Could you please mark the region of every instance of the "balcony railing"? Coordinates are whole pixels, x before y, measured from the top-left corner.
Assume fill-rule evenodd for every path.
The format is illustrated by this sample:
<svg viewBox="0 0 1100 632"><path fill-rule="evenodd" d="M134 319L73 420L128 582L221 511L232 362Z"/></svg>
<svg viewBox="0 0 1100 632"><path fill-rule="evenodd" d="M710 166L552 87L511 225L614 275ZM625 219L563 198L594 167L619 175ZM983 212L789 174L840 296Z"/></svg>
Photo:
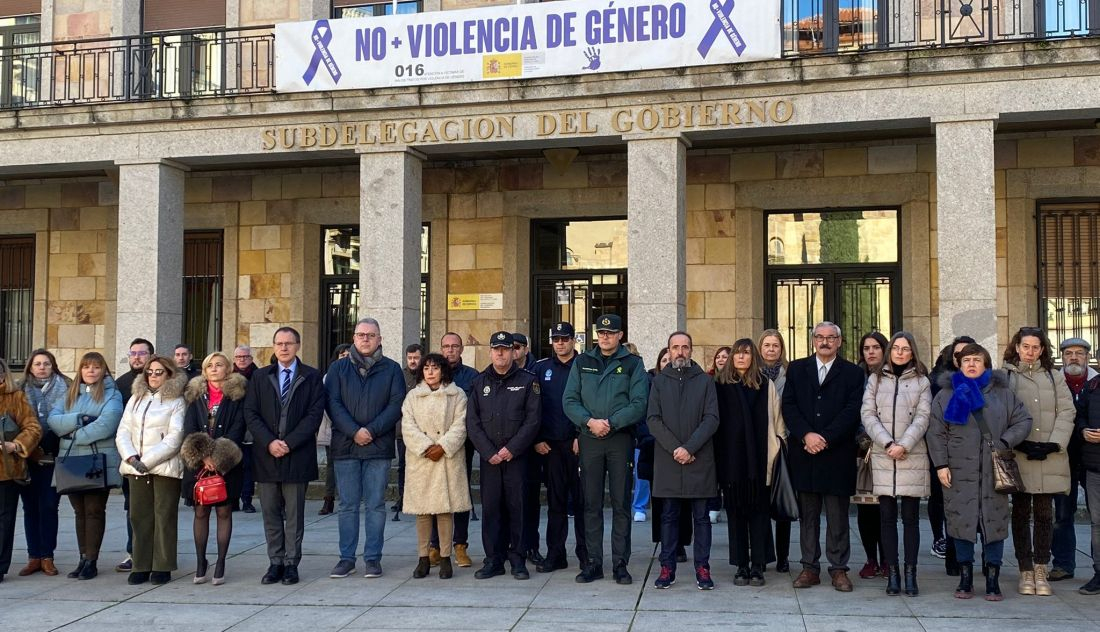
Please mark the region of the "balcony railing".
<svg viewBox="0 0 1100 632"><path fill-rule="evenodd" d="M0 47L0 110L80 104L216 97L271 93L275 87L274 26L166 32L133 36ZM1100 35L1100 0L779 0L782 4L782 55L788 57L876 50L928 48L1012 41L1047 40Z"/></svg>
<svg viewBox="0 0 1100 632"><path fill-rule="evenodd" d="M1015 41L1060 39L1100 34L1100 0L782 0L783 52L785 57L871 50L930 48Z"/></svg>
<svg viewBox="0 0 1100 632"><path fill-rule="evenodd" d="M0 66L4 80L0 88L0 109L8 109L79 104L227 96L271 92L274 87L274 28L268 27L153 33L134 36L32 44L0 48Z"/></svg>

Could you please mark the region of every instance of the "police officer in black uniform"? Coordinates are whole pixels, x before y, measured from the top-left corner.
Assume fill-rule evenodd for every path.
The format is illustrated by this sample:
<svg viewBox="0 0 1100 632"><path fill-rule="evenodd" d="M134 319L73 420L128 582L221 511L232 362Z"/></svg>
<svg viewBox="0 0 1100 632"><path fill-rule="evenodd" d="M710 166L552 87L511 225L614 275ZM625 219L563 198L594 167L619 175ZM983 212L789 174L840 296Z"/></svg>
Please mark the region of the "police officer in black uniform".
<svg viewBox="0 0 1100 632"><path fill-rule="evenodd" d="M562 403L565 387L573 362L576 357L574 326L567 322L558 322L551 327L550 333L553 355L535 363L531 369L541 387L541 426L533 451L543 460L547 497L547 554L544 561L535 568L539 573L568 568L565 546L568 535L568 501L571 496L576 504L574 516L575 552L582 568L588 559L584 536L584 522L576 445L577 429L564 413ZM534 516L537 549L537 504ZM540 490L535 486L534 491L536 501Z"/></svg>
<svg viewBox="0 0 1100 632"><path fill-rule="evenodd" d="M493 334L490 341L492 364L474 379L467 405L467 433L478 452L481 460L482 539L486 557L484 566L474 574L478 580L504 574L503 560L506 554L509 559L515 579L529 579L522 548L524 489L527 468L526 457L538 433L540 424L540 387L532 374L518 368L513 356L513 334L501 331Z"/></svg>

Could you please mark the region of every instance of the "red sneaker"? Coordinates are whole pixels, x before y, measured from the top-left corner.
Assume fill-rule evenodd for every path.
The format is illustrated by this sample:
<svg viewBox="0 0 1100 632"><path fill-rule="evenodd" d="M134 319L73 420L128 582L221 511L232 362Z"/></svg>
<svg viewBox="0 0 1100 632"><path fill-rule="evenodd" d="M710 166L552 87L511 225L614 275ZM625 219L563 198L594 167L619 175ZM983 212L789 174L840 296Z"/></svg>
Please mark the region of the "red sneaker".
<svg viewBox="0 0 1100 632"><path fill-rule="evenodd" d="M878 573L878 565L874 562L868 560L859 572L859 577L863 579L873 579Z"/></svg>

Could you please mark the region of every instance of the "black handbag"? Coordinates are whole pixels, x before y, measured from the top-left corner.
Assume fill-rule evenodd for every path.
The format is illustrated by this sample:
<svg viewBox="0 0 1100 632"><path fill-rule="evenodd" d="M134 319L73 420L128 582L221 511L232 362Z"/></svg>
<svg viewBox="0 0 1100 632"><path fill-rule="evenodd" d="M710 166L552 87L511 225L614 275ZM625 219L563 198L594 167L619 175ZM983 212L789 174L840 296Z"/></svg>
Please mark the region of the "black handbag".
<svg viewBox="0 0 1100 632"><path fill-rule="evenodd" d="M107 471L106 455L98 452L95 442L91 444L93 453L89 455L70 456L74 442L70 441L70 444L64 455L56 460L54 475L55 486L58 494L65 494L95 491L103 491L109 489Z"/></svg>
<svg viewBox="0 0 1100 632"><path fill-rule="evenodd" d="M771 518L778 521L797 521L800 517L799 503L791 481L787 460L787 448L785 442L780 442L780 448L774 464L771 480L770 500Z"/></svg>
<svg viewBox="0 0 1100 632"><path fill-rule="evenodd" d="M2 466L9 479L20 485L28 485L30 482L29 470L24 463L23 468L22 476L17 478L10 473L19 468L18 457L5 453L0 456ZM21 429L16 421L6 413L0 416L0 440L7 442L14 442L20 433Z"/></svg>

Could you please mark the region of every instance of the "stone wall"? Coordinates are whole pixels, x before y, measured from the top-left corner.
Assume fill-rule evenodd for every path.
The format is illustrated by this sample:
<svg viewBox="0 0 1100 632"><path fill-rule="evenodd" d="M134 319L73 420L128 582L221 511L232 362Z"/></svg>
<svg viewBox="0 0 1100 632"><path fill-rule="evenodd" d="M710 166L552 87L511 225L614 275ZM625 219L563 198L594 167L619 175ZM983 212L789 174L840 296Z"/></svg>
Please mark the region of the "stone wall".
<svg viewBox="0 0 1100 632"><path fill-rule="evenodd" d="M53 5L52 40L57 41L75 40L110 36L112 31L112 0L54 0Z"/></svg>

